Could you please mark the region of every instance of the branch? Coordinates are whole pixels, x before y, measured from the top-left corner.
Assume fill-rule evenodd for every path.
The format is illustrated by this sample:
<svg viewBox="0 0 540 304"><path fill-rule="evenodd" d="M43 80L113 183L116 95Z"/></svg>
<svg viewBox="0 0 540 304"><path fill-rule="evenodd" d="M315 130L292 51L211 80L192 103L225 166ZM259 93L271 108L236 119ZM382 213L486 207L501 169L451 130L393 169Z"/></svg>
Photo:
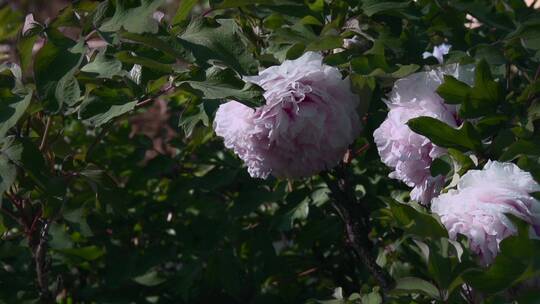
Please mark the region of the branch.
<svg viewBox="0 0 540 304"><path fill-rule="evenodd" d="M51 123L51 118L50 115L47 119L45 129L42 138L39 148L40 151L43 151L47 143L47 139Z"/></svg>
<svg viewBox="0 0 540 304"><path fill-rule="evenodd" d="M84 37L84 41L88 41L93 35L97 33L97 31L98 30L94 29L90 32Z"/></svg>
<svg viewBox="0 0 540 304"><path fill-rule="evenodd" d="M332 206L345 225L345 231L348 244L352 249L357 260L364 265L380 286L384 297L384 293L389 291L394 287L395 283L391 276L375 262L375 258L371 255L372 243L368 236L370 230L369 215L367 211L356 198L354 190L340 170L336 169L337 177L334 181L328 173L322 173L321 176L331 190Z"/></svg>
<svg viewBox="0 0 540 304"><path fill-rule="evenodd" d="M169 84L169 85L163 88L155 94L143 100L138 102L136 105L136 107L141 107L146 105L152 102L156 99L163 95L165 95L176 88L177 87L172 84Z"/></svg>
<svg viewBox="0 0 540 304"><path fill-rule="evenodd" d="M3 206L1 206L0 209L1 212L7 215L15 221L15 222L20 223L20 221L19 219L14 213L7 209Z"/></svg>
<svg viewBox="0 0 540 304"><path fill-rule="evenodd" d="M35 263L35 268L37 281L39 289L40 299L43 303L53 303L53 296L49 290L48 273L48 268L49 264L47 260L47 248L48 246L47 241L49 226L50 222L45 219L41 228L38 232L37 240L35 236L30 237L30 242L32 253Z"/></svg>
<svg viewBox="0 0 540 304"><path fill-rule="evenodd" d="M28 244L34 259L37 283L39 289L40 301L43 303L54 303L54 298L49 289L48 276L48 270L50 263L47 259L48 235L50 224L52 220L43 218L43 207L36 213L30 219L24 215L24 200L21 200L14 195L6 192L6 196L17 209L19 214L17 214L11 211L4 206L0 206L0 212L5 213L22 226L24 233L28 239ZM50 125L49 120L46 126Z"/></svg>

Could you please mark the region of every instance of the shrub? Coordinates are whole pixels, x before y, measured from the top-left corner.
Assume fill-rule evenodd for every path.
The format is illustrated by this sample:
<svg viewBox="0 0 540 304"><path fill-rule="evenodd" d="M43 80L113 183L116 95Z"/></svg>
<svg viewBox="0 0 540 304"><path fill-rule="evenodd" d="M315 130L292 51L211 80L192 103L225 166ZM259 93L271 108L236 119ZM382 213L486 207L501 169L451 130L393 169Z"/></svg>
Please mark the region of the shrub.
<svg viewBox="0 0 540 304"><path fill-rule="evenodd" d="M4 303L357 303L533 303L540 295L537 280L540 269L538 232L540 163L540 15L532 3L515 0L362 0L187 0L175 1L153 0L54 1L39 9L39 1L15 1L0 8L0 209L0 298Z"/></svg>

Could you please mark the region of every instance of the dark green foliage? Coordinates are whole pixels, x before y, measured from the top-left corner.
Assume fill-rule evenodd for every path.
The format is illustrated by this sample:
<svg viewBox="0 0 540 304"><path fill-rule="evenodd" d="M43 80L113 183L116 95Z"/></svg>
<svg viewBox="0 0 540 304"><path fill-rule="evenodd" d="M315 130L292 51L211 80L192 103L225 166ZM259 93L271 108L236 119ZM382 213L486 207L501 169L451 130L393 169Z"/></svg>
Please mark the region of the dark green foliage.
<svg viewBox="0 0 540 304"><path fill-rule="evenodd" d="M492 265L483 269L469 249L466 238L450 240L446 230L428 208L409 201L407 186L387 177L389 171L381 162L371 135L387 114L384 100L394 81L436 63L432 58L422 59L422 53L445 41L453 45L445 61L476 65L475 83L472 87L448 75L437 91L447 104L459 106L459 117L470 119L457 129L428 116L409 120L409 128L449 151L431 165L432 176L443 175L449 185L455 177L490 160L513 161L540 181L540 13L517 0L420 0L416 1L290 0L182 0L171 8L165 1L139 0L81 1L73 2L48 20L38 20L31 30L21 35L25 12L3 5L0 9L0 43L13 46L13 54L0 57L19 64L0 64L0 272L0 303L132 303L383 303L472 303L471 296L490 304L519 299L519 303L535 303L539 290L524 290L523 283L540 274L539 242L528 238L529 227L520 222L520 234L502 241L500 254ZM351 148L351 159L328 176L346 175L370 227L366 233L374 244L365 248L397 283L391 291L384 291L344 240L343 224L331 206L332 193L320 175L297 181L251 179L234 154L226 150L211 128L216 108L230 98L255 108L265 102L262 89L241 79L259 70L310 51L321 51L327 64L338 67L361 98L364 131ZM355 37L357 43L339 53L343 40ZM90 41L94 39L107 46L90 52ZM481 21L478 27L469 27L467 14ZM160 22L152 17L158 8L167 14ZM33 55L34 43L44 45ZM34 1L20 1L22 9Z"/></svg>

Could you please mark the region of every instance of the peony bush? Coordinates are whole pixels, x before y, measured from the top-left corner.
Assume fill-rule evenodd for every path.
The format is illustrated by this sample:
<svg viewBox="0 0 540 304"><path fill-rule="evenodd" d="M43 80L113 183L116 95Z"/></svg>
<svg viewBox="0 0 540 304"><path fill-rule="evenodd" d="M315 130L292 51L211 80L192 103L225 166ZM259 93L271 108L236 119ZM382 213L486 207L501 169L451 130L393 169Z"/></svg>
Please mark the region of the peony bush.
<svg viewBox="0 0 540 304"><path fill-rule="evenodd" d="M414 303L536 303L540 295L540 110L540 50L538 31L540 15L536 1L484 0L457 1L240 0L8 1L0 3L0 267L0 302L5 303Z"/></svg>

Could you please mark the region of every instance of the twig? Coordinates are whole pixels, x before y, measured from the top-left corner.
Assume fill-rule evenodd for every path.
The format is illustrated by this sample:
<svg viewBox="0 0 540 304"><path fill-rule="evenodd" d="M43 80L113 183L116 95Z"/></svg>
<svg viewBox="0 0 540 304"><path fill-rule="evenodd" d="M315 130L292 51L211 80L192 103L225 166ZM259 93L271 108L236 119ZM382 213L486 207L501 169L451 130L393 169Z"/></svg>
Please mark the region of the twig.
<svg viewBox="0 0 540 304"><path fill-rule="evenodd" d="M51 119L50 115L47 119L45 128L41 141L39 148L40 151L43 151L47 143L47 140L50 127L51 123Z"/></svg>
<svg viewBox="0 0 540 304"><path fill-rule="evenodd" d="M510 91L511 79L511 67L510 63L507 63L506 66L506 90L509 91Z"/></svg>
<svg viewBox="0 0 540 304"><path fill-rule="evenodd" d="M84 41L88 41L96 32L97 34L97 30L95 29L93 30L88 34L85 36Z"/></svg>
<svg viewBox="0 0 540 304"><path fill-rule="evenodd" d="M208 9L201 14L202 17L206 17L215 10L212 8L210 8Z"/></svg>
<svg viewBox="0 0 540 304"><path fill-rule="evenodd" d="M391 276L375 262L375 258L371 255L372 243L368 236L370 228L368 213L366 210L362 210L361 205L357 200L354 194L354 191L343 175L334 180L326 172L320 175L331 190L331 196L333 200L332 205L334 209L345 225L345 230L347 241L350 246L353 250L355 258L364 265L377 282L382 290L383 298L385 298L385 292L389 291L393 288L395 283Z"/></svg>
<svg viewBox="0 0 540 304"><path fill-rule="evenodd" d="M163 89L162 89L157 93L156 94L145 99L141 101L136 104L136 107L141 107L146 105L152 102L159 97L168 93L176 88L174 85L171 84L169 85Z"/></svg>
<svg viewBox="0 0 540 304"><path fill-rule="evenodd" d="M85 161L87 161L88 163L89 157L97 145L104 137L109 130L109 128L110 124L104 127L103 127L99 134L97 135L95 139L89 147L86 153L85 157Z"/></svg>
<svg viewBox="0 0 540 304"><path fill-rule="evenodd" d="M142 107L154 101L156 99L153 97L151 97L146 99L142 101L141 101L136 104L136 107Z"/></svg>
<svg viewBox="0 0 540 304"><path fill-rule="evenodd" d="M6 196L17 209L19 214L16 214L2 206L0 206L0 211L6 214L23 227L24 234L28 238L28 242L35 264L36 278L39 289L40 299L42 303L54 303L54 298L49 289L48 280L48 268L50 263L47 259L48 235L51 220L43 218L43 207L30 219L24 214L25 204L25 200L19 200L15 195L5 192ZM51 125L49 120L48 120L47 126ZM42 139L42 143L46 140Z"/></svg>
<svg viewBox="0 0 540 304"><path fill-rule="evenodd" d="M33 258L34 256L36 276L39 289L40 296L40 300L44 303L53 303L53 297L49 289L48 280L48 272L47 251L48 244L47 243L47 237L50 224L48 220L43 220L43 224L40 230L36 240L35 236L30 237L30 242Z"/></svg>
<svg viewBox="0 0 540 304"><path fill-rule="evenodd" d="M19 219L14 213L7 209L3 206L1 208L0 206L0 211L4 213L14 220L15 222L20 223L20 221Z"/></svg>
<svg viewBox="0 0 540 304"><path fill-rule="evenodd" d="M313 267L309 269L308 269L297 274L298 277L306 276L317 271L318 269L317 267Z"/></svg>

